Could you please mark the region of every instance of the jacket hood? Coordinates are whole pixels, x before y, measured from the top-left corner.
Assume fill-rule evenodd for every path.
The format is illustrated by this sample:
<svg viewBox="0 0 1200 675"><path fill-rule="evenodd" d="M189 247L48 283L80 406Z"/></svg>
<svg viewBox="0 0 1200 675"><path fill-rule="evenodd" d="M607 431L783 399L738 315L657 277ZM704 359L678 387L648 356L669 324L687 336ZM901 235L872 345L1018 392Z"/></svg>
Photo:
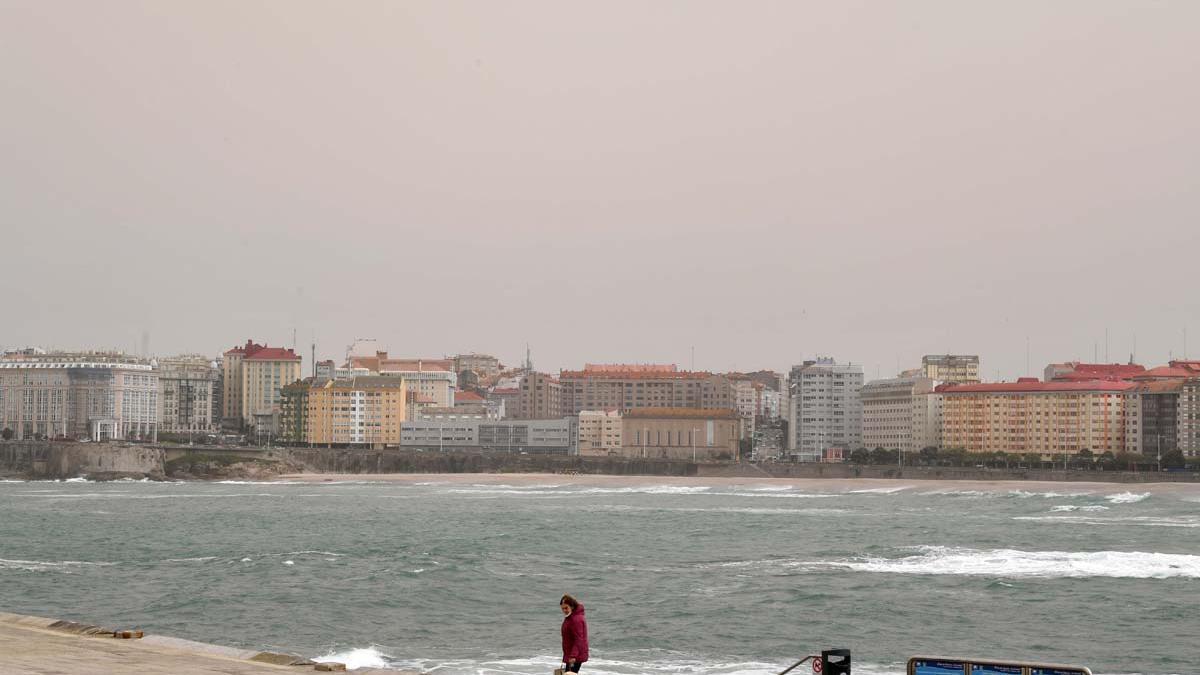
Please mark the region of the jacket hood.
<svg viewBox="0 0 1200 675"><path fill-rule="evenodd" d="M585 607L584 607L583 603L578 603L576 607L571 612L570 616L580 615L580 616L584 615L585 611Z"/></svg>

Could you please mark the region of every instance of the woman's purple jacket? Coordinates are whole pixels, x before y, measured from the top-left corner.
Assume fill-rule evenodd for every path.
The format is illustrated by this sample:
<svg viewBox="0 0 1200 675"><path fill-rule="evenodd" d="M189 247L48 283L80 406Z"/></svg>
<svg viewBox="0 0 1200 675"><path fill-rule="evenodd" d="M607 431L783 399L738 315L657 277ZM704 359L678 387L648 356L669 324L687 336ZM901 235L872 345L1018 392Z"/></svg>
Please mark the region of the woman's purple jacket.
<svg viewBox="0 0 1200 675"><path fill-rule="evenodd" d="M589 659L587 626L585 616L584 604L580 604L563 620L561 629L563 657L563 663L568 662L572 659L580 663L585 662Z"/></svg>

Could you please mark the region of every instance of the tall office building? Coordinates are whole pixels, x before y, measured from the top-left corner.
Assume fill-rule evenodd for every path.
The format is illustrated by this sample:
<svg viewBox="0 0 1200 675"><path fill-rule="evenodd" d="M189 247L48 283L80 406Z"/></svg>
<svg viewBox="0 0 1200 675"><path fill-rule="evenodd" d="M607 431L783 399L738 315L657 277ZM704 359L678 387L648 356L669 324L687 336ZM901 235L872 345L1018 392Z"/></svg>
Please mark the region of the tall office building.
<svg viewBox="0 0 1200 675"><path fill-rule="evenodd" d="M219 371L212 359L201 355L184 355L175 357L163 358L157 361L161 394L159 433L177 434L208 433L216 430L220 419L213 419L214 399L219 400L220 389L217 383Z"/></svg>

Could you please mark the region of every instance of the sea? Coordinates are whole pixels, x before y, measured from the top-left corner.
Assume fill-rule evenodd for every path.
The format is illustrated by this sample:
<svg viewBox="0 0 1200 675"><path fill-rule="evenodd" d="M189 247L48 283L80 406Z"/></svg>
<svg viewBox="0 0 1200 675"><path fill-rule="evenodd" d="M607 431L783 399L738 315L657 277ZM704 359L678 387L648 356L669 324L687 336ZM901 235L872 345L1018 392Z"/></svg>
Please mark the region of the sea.
<svg viewBox="0 0 1200 675"><path fill-rule="evenodd" d="M586 605L592 656L582 671L596 674L774 675L809 653L848 647L855 675L900 674L915 654L1049 661L1090 667L1097 674L1165 675L1200 672L1200 486L827 480L814 481L483 475L432 476L388 480L352 477L272 482L0 482L0 611L70 619L238 647L286 652L363 667L410 669L442 675L550 674L559 663L559 596L569 592Z"/></svg>

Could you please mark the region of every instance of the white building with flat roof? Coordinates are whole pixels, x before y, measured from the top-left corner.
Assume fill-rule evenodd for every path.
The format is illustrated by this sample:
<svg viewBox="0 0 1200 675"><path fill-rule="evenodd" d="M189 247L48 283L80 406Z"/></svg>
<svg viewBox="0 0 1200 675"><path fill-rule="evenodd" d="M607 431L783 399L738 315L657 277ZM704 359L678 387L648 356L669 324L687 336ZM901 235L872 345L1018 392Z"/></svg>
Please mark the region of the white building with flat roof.
<svg viewBox="0 0 1200 675"><path fill-rule="evenodd" d="M864 377L861 365L852 364L837 364L832 358L820 358L792 367L789 377L790 409L788 451L799 461L821 461L829 449L841 449L846 455L862 445L862 407L860 397Z"/></svg>
<svg viewBox="0 0 1200 675"><path fill-rule="evenodd" d="M924 447L937 445L935 433L932 443L930 434L938 428L937 419L936 395L933 391L938 382L926 377L900 377L872 381L863 386L860 395L862 406L862 445L867 448L897 449L906 453L918 451Z"/></svg>

